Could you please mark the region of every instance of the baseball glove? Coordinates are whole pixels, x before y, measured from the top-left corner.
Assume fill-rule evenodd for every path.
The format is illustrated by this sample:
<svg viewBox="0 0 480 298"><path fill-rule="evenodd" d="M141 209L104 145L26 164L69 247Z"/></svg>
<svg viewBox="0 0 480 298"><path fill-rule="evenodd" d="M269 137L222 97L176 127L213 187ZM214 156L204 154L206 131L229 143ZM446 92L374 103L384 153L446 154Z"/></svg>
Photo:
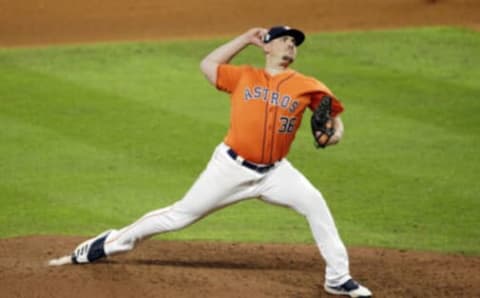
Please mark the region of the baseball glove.
<svg viewBox="0 0 480 298"><path fill-rule="evenodd" d="M332 102L332 98L329 96L324 96L316 109L313 113L311 119L311 125L312 133L316 142L314 143L316 148L325 148L327 145L330 139L334 134L335 130L333 126L333 121L331 116Z"/></svg>

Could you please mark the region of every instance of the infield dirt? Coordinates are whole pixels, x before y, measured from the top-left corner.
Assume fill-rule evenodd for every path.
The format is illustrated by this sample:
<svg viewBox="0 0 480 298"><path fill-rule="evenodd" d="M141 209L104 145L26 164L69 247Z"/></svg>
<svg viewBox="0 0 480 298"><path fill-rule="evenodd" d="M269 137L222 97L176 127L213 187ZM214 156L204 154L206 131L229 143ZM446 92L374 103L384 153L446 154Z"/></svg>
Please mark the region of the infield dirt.
<svg viewBox="0 0 480 298"><path fill-rule="evenodd" d="M314 245L248 244L159 241L155 240L145 241L129 254L120 255L99 263L84 265L67 265L60 267L47 267L46 261L70 252L76 245L86 239L78 237L66 237L36 236L0 240L0 289L2 297L69 297L73 298L98 297L261 297L330 297L322 291L324 264ZM367 284L378 297L480 297L480 258L473 257L405 251L388 249L350 248L351 266L353 275Z"/></svg>
<svg viewBox="0 0 480 298"><path fill-rule="evenodd" d="M0 297L116 297L330 297L322 291L324 264L314 245L249 244L155 241L146 241L133 252L95 264L79 266L46 267L47 260L69 253L84 237L32 236L0 240ZM0 2L0 46L6 47L121 40L154 40L168 38L204 38L212 36L228 36L242 32L252 26L266 26L286 24L304 29L308 32L375 29L436 25L452 25L480 29L480 0L338 0L262 1L252 0L156 1L152 0L84 1L4 1ZM371 288L376 297L480 297L480 257L386 249L349 247L352 274Z"/></svg>
<svg viewBox="0 0 480 298"><path fill-rule="evenodd" d="M150 0L104 0L64 1L56 0L14 1L0 0L0 46L13 46L46 45L54 43L74 43L113 40L152 40L170 38L202 38L214 36L229 36L238 34L254 26L268 27L280 24L286 24L303 29L307 32L392 28L410 26L454 25L480 29L480 1L476 0L301 0L294 1L276 0L198 0L164 0L160 1Z"/></svg>

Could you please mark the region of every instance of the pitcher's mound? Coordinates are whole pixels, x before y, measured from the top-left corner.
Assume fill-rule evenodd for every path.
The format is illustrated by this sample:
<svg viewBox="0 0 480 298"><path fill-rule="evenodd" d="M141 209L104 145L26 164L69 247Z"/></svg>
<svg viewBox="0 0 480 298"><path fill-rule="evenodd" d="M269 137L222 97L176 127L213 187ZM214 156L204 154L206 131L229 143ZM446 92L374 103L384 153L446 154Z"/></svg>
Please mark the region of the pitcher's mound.
<svg viewBox="0 0 480 298"><path fill-rule="evenodd" d="M94 298L155 297L248 297L331 297L322 291L324 266L315 245L243 244L188 242L176 242L152 240L145 241L132 252L97 263L85 265L68 265L57 267L47 267L47 260L66 254L85 239L78 237L35 236L0 240L0 288L2 297ZM456 297L480 297L480 258L455 255L446 255L382 249L349 248L352 274L370 288L376 297Z"/></svg>

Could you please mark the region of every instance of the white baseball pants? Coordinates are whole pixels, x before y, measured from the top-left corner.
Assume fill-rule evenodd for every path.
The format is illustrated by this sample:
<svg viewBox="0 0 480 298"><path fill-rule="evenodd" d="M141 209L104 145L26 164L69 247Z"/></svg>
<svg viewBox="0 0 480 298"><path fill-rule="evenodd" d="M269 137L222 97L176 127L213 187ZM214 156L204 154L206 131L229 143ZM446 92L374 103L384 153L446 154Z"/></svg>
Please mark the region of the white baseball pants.
<svg viewBox="0 0 480 298"><path fill-rule="evenodd" d="M306 217L317 245L326 263L326 281L329 285L336 286L344 283L350 278L348 257L346 249L338 233L330 211L320 192L296 169L285 159L277 163L274 168L262 174L247 168L241 165L227 154L229 147L221 143L215 150L206 168L183 198L172 205L165 208L153 211L148 213L134 223L119 230L114 230L107 238L105 244L105 251L107 255L111 255L132 250L137 241L162 233L181 229L191 224L212 212L228 205L250 198L258 198L270 203L289 207Z"/></svg>

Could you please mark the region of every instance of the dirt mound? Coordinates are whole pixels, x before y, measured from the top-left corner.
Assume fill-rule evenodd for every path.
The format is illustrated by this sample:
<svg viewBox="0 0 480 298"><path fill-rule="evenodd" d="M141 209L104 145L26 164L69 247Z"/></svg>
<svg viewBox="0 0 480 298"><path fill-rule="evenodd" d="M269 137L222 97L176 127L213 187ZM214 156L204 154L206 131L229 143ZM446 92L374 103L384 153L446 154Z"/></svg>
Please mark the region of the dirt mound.
<svg viewBox="0 0 480 298"><path fill-rule="evenodd" d="M75 237L45 237L25 237L0 240L0 288L2 297L69 297L73 298L98 297L214 297L331 297L322 291L324 264L314 245L233 244L221 243L145 241L134 251L124 255L113 257L103 262L87 265L68 265L60 267L47 267L46 261L70 251L85 238ZM367 284L373 290L376 297L480 297L480 258L455 255L446 255L382 249L350 248L352 274Z"/></svg>
<svg viewBox="0 0 480 298"><path fill-rule="evenodd" d="M85 0L81 1L39 0L37 1L0 1L0 46L35 45L57 43L72 43L111 40L133 40L198 37L237 34L253 26L263 26L268 27L279 24L287 24L301 28L309 32L315 31L363 29L427 25L458 25L480 28L480 1L476 0L326 0L300 0L296 1L276 0L221 0L184 1L170 0L123 0L109 1Z"/></svg>

